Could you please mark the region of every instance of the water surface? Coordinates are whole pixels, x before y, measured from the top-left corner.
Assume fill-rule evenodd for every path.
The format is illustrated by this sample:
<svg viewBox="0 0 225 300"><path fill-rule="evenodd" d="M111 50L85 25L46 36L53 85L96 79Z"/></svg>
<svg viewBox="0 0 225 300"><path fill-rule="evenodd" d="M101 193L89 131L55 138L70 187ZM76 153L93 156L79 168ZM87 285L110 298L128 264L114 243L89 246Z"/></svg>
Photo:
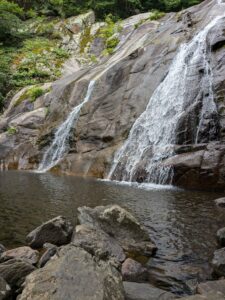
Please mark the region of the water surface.
<svg viewBox="0 0 225 300"><path fill-rule="evenodd" d="M25 237L30 231L43 222L58 215L63 215L75 222L77 208L84 205L92 207L117 203L131 211L142 222L146 225L151 237L155 242L158 248L157 256L149 261L150 281L155 283L159 286L170 289L179 294L184 289L188 293L188 287L193 285L196 280L202 280L210 277L209 263L217 246L216 239L216 231L225 225L225 210L217 208L214 203L214 199L223 196L222 194L186 191L173 189L159 189L149 185L140 188L104 181L65 176L58 176L50 174L43 174L12 171L8 172L0 172L0 242L9 248L25 244Z"/></svg>

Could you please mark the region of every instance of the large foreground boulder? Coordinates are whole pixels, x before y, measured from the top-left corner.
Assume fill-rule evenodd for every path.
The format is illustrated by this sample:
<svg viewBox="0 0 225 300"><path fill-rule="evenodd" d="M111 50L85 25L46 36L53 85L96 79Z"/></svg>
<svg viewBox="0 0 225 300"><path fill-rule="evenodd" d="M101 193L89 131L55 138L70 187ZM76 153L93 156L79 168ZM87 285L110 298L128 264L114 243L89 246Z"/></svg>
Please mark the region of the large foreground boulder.
<svg viewBox="0 0 225 300"><path fill-rule="evenodd" d="M108 206L101 206L93 208L85 207L78 208L79 213L78 217L80 224L85 224L93 228L105 231L109 235L118 241L118 242L127 253L135 253L133 256L140 254L141 255L151 256L155 251L156 247L150 239L149 235L147 231L138 221L133 215L123 208L117 205L110 205Z"/></svg>
<svg viewBox="0 0 225 300"><path fill-rule="evenodd" d="M111 258L115 260L120 263L124 261L126 257L122 248L115 239L100 229L96 229L84 224L76 226L75 232L72 241L73 244L80 247L84 249L91 254L101 259L109 259Z"/></svg>
<svg viewBox="0 0 225 300"><path fill-rule="evenodd" d="M39 256L39 252L30 248L31 247L23 246L25 247L21 247L5 251L2 255L0 261L6 261L10 259L20 259L26 261L31 264L35 264L38 262Z"/></svg>
<svg viewBox="0 0 225 300"><path fill-rule="evenodd" d="M10 260L5 262L1 264L0 265L0 277L4 278L4 279L11 287L14 290L20 289L21 285L23 284L25 279L27 275L34 271L36 268L29 263L22 260L12 259Z"/></svg>
<svg viewBox="0 0 225 300"><path fill-rule="evenodd" d="M103 261L98 261L89 254L86 251L71 244L63 247L59 251L57 256L49 262L45 267L34 272L28 276L25 283L25 287L21 296L20 300L84 300L124 300L124 293L121 276L117 270L108 263Z"/></svg>
<svg viewBox="0 0 225 300"><path fill-rule="evenodd" d="M167 300L174 299L177 297L171 293L152 286L152 285L144 283L143 283L124 282L125 296L126 294L125 299L128 300Z"/></svg>
<svg viewBox="0 0 225 300"><path fill-rule="evenodd" d="M70 242L73 230L73 228L71 224L68 220L61 216L60 216L48 221L35 229L30 233L27 236L27 241L30 247L37 249L42 247L44 243L51 243L57 245L57 246L64 245Z"/></svg>

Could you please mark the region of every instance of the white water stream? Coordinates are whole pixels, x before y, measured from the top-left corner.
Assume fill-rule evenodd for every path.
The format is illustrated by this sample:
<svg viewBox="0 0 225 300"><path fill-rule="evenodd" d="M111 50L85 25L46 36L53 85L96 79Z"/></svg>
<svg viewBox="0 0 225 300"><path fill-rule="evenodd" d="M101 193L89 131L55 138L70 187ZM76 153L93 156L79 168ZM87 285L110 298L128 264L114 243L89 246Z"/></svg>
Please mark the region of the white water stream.
<svg viewBox="0 0 225 300"><path fill-rule="evenodd" d="M209 32L225 15L225 10L222 15L215 18L188 43L181 46L173 62L165 79L157 88L150 99L146 109L133 125L128 138L120 150L116 153L112 167L108 176L109 179L118 179L124 181L131 181L135 180L135 176L140 168L145 170L146 181L161 184L170 184L173 176L173 169L169 166L163 166L162 163L165 158L171 157L174 153L174 145L176 142L176 130L178 122L183 114L186 101L186 93L187 81L193 70L199 64L203 66L204 71L204 75L201 81L201 88L206 96L203 98L202 108L199 125L196 134L196 143L198 142L198 138L201 131L205 116L216 112L216 106L214 100L212 82L212 72L210 64L210 51L207 46L207 36ZM217 4L225 5L221 1ZM117 171L120 172L118 177Z"/></svg>
<svg viewBox="0 0 225 300"><path fill-rule="evenodd" d="M54 140L53 141L51 145L45 153L42 160L41 164L39 166L38 171L41 172L46 172L57 164L68 151L69 149L69 142L70 134L72 129L75 125L80 115L80 112L85 103L87 103L90 99L94 88L95 82L93 79L89 84L86 95L83 101L77 106L72 110L67 118L59 127L55 134Z"/></svg>

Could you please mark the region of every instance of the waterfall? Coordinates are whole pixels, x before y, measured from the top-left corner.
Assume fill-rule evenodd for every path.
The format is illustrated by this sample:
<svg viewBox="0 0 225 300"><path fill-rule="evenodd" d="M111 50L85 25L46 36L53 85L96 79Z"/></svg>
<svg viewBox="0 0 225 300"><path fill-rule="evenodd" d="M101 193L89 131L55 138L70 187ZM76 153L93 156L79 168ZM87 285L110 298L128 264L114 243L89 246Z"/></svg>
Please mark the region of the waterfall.
<svg viewBox="0 0 225 300"><path fill-rule="evenodd" d="M216 17L187 44L182 44L172 63L167 75L157 88L150 99L146 109L133 125L128 138L120 150L115 154L114 161L108 176L109 179L115 179L125 181L143 180L149 182L163 184L168 184L172 183L173 171L172 167L163 165L163 161L174 154L174 146L176 142L176 131L178 123L186 107L193 104L194 98L191 103L187 103L187 81L196 69L197 66L201 65L204 72L200 87L204 93L204 98L202 104L202 109L198 128L196 130L196 142L198 142L199 134L201 132L205 117L216 112L216 106L214 102L212 82L212 72L210 64L210 51L207 50L207 34L225 14L222 16Z"/></svg>
<svg viewBox="0 0 225 300"><path fill-rule="evenodd" d="M80 112L85 103L87 103L90 99L94 88L95 82L95 80L91 80L89 84L86 95L83 101L71 111L66 120L61 124L56 132L52 143L45 153L43 157L42 161L39 166L38 171L43 172L45 172L49 170L57 164L69 150L69 142L70 134L72 129L75 125L80 115Z"/></svg>

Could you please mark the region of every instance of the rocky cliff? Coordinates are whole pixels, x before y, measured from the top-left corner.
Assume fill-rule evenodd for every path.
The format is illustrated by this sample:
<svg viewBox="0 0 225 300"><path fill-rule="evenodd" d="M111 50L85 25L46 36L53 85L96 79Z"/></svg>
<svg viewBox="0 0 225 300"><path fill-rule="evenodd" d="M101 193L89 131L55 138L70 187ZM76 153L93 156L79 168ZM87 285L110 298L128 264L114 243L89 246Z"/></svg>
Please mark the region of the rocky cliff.
<svg viewBox="0 0 225 300"><path fill-rule="evenodd" d="M89 100L82 107L75 125L71 129L68 141L68 150L53 169L70 174L90 176L105 178L109 172L115 153L125 142L136 119L144 112L153 93L167 75L172 62L181 44L189 42L202 29L208 24L209 20L221 14L221 5L214 1L206 0L201 4L179 13L170 13L157 20L153 20L150 14L137 15L122 22L116 36L120 42L109 56L102 55L104 44L101 38L95 34L101 24L95 24L93 18L88 17L89 41L85 45L83 57L80 50L83 45L82 33L86 30L84 26L78 26L75 20L72 26L69 47L74 47L73 57L66 63L64 75L60 80L42 86L46 93L34 101L30 101L27 91L29 87L25 88L15 95L0 119L0 153L1 169L37 169L46 151L51 145L58 127L66 120L70 112L84 100L91 79L95 81L94 88ZM225 23L223 18L217 22L207 34L207 47L211 54L211 67L213 75L212 86L217 112L206 117L197 141L194 133L200 118L204 95L204 90L200 89L204 70L201 65L194 66L187 85L187 101L176 128L176 142L174 155L164 160L162 164L172 166L174 171L173 184L184 187L202 189L223 189L225 185L225 85ZM145 171L141 165L133 180L141 181L145 180ZM90 64L83 63L84 57L94 55L98 59Z"/></svg>

